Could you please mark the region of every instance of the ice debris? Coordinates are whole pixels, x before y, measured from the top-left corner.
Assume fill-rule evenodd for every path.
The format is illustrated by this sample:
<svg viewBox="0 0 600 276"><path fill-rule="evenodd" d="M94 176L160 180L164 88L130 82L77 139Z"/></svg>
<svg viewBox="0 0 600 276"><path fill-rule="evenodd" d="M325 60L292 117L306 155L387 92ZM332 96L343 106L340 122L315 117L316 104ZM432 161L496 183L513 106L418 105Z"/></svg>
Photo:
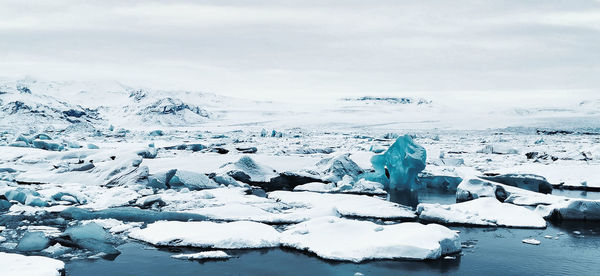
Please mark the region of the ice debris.
<svg viewBox="0 0 600 276"><path fill-rule="evenodd" d="M228 259L232 257L223 251L217 250L213 251L207 251L189 254L180 254L172 255L171 257L176 259L193 260L201 260L222 259Z"/></svg>

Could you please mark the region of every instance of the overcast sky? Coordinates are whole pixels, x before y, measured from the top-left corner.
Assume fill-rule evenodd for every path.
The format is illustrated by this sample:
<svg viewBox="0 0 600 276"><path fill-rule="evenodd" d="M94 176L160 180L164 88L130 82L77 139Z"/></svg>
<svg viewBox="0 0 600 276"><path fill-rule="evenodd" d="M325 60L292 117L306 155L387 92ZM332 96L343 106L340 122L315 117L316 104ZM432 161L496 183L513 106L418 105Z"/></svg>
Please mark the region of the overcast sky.
<svg viewBox="0 0 600 276"><path fill-rule="evenodd" d="M483 93L510 91L586 91L600 94L600 1L490 1L351 1L283 1L105 1L0 1L0 75L7 77L31 76L35 78L63 80L90 79L108 79L150 87L200 90L222 94L261 98L336 95L402 95L420 91L475 91Z"/></svg>

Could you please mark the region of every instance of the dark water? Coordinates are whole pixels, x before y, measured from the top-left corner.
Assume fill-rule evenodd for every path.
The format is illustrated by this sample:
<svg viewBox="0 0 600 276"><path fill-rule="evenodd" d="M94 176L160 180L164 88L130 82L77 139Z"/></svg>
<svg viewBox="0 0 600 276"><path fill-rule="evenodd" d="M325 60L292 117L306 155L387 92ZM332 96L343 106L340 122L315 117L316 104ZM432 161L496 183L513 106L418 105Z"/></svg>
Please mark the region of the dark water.
<svg viewBox="0 0 600 276"><path fill-rule="evenodd" d="M310 254L288 249L244 250L228 250L227 252L235 257L225 261L209 261L203 262L180 260L170 258L172 254L198 252L191 248L179 249L158 249L139 243L127 243L118 248L122 253L114 261L102 260L79 260L67 262L66 271L68 275L220 275L353 275L358 272L368 275L600 275L600 223L582 222L565 222L558 224L551 224L544 230L471 227L449 227L459 231L464 247L462 254L451 260L446 259L431 261L403 261L399 260L366 262L360 264L324 261ZM418 196L420 202L454 203L454 193L435 192L420 192ZM525 238L534 238L542 242L540 246L521 243ZM544 235L549 235L559 239L547 239ZM578 230L581 234L573 233Z"/></svg>

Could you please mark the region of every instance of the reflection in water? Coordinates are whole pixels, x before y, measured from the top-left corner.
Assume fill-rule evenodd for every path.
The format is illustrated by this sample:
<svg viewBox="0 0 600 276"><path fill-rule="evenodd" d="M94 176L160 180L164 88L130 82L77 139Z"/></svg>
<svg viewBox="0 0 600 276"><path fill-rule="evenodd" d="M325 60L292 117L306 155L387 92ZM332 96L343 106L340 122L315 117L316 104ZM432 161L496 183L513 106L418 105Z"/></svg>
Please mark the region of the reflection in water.
<svg viewBox="0 0 600 276"><path fill-rule="evenodd" d="M404 190L389 190L387 199L392 202L394 202L403 205L412 207L416 207L419 203L419 194L417 190L413 190L408 189Z"/></svg>
<svg viewBox="0 0 600 276"><path fill-rule="evenodd" d="M442 189L430 188L422 188L424 189L412 190L396 190L388 191L387 200L400 204L412 207L416 207L420 203L428 203L451 204L456 203L455 191L450 191Z"/></svg>

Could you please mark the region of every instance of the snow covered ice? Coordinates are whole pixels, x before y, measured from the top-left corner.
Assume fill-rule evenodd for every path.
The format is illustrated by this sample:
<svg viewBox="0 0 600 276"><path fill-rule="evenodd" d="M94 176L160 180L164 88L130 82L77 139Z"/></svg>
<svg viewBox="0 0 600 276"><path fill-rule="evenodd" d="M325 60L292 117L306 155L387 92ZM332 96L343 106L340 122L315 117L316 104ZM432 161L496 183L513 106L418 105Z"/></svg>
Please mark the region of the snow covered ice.
<svg viewBox="0 0 600 276"><path fill-rule="evenodd" d="M334 217L320 217L290 227L283 232L281 238L282 245L312 252L325 259L359 262L372 259L436 259L447 254L459 252L461 248L458 235L446 227L434 224L424 225L418 223L410 222L391 225L379 225L366 221L357 221Z"/></svg>
<svg viewBox="0 0 600 276"><path fill-rule="evenodd" d="M167 246L188 246L204 248L229 249L262 248L275 247L279 245L279 232L270 226L255 222L243 221L226 223L206 222L186 222L160 221L148 225L145 229L133 229L129 234L130 237L156 245Z"/></svg>

